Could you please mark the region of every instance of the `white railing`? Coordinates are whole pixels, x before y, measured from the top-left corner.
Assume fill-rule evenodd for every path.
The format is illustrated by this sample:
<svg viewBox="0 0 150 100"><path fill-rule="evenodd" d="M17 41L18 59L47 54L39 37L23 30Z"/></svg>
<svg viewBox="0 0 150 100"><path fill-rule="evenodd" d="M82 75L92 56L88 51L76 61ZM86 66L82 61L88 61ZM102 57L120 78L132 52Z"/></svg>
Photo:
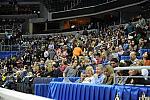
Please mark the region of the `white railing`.
<svg viewBox="0 0 150 100"><path fill-rule="evenodd" d="M150 76L121 76L117 75L117 72L121 70L140 70L145 69L150 70L150 66L131 66L127 67L118 67L114 68L114 73L115 71L114 78L114 84L118 84L116 81L117 78L150 78Z"/></svg>
<svg viewBox="0 0 150 100"><path fill-rule="evenodd" d="M115 71L120 70L131 70L136 69L134 70L146 69L150 70L150 66L131 66L129 67L118 67L114 68Z"/></svg>
<svg viewBox="0 0 150 100"><path fill-rule="evenodd" d="M23 93L12 90L9 90L4 88L0 88L0 100L54 100L52 99L46 98L34 95L30 94Z"/></svg>

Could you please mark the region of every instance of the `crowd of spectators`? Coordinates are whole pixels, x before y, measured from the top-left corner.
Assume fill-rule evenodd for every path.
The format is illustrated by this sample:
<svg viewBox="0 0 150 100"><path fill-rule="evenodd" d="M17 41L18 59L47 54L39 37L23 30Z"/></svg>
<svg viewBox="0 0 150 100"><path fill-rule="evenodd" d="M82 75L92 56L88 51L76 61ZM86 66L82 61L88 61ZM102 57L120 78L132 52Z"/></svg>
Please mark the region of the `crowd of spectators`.
<svg viewBox="0 0 150 100"><path fill-rule="evenodd" d="M2 81L6 83L3 86L9 81L6 82L6 77L10 77L15 82L22 82L25 77L64 77L65 79L69 77L79 77L81 78L75 82L81 83L104 84L113 84L114 80L114 68L117 67L143 66L150 66L150 52L145 52L142 56L140 53L140 49L150 49L150 41L148 36L149 34L148 32L150 28L146 22L144 18L141 17L135 26L131 21L124 26L123 25L103 28L98 32L89 31L85 30L81 34L78 32L74 34L70 33L70 34L51 35L43 37L37 38L25 38L20 40L20 44L28 47L24 55L18 58L14 57L10 59L0 61L0 72L2 77ZM150 83L148 78L122 78L117 80L117 84L148 84ZM123 76L148 76L150 72L146 69L142 70L138 70L118 71L116 75ZM121 59L121 56L128 56L131 57L127 60Z"/></svg>

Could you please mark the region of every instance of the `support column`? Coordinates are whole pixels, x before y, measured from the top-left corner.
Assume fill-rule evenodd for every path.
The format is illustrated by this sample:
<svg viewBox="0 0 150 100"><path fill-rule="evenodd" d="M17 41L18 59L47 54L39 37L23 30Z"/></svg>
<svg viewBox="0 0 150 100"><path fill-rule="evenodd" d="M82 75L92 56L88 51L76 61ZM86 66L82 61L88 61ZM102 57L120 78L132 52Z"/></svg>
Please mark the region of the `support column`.
<svg viewBox="0 0 150 100"><path fill-rule="evenodd" d="M49 30L47 28L47 21L45 24L45 31Z"/></svg>
<svg viewBox="0 0 150 100"><path fill-rule="evenodd" d="M59 24L59 29L63 30L64 28L64 21L61 21Z"/></svg>
<svg viewBox="0 0 150 100"><path fill-rule="evenodd" d="M122 22L122 13L123 12L119 11L119 19L120 25Z"/></svg>
<svg viewBox="0 0 150 100"><path fill-rule="evenodd" d="M33 34L33 23L29 23L29 33L32 34Z"/></svg>

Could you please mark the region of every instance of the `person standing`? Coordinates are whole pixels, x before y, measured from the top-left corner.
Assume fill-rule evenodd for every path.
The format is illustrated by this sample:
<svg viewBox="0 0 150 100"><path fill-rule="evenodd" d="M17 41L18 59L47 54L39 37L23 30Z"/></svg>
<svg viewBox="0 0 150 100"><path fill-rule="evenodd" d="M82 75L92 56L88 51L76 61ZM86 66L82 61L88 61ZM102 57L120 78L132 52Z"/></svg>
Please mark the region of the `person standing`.
<svg viewBox="0 0 150 100"><path fill-rule="evenodd" d="M49 56L49 53L47 49L45 49L44 56L45 62Z"/></svg>

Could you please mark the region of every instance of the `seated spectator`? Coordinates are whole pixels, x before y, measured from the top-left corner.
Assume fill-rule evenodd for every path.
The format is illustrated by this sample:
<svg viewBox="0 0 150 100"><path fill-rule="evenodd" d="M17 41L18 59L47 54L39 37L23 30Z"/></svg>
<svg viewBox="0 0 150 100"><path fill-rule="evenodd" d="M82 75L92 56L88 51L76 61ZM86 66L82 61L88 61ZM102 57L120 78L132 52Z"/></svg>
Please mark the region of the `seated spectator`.
<svg viewBox="0 0 150 100"><path fill-rule="evenodd" d="M141 74L142 76L146 76L147 77L143 79L148 80L147 76L148 76L149 73L147 69L141 69Z"/></svg>
<svg viewBox="0 0 150 100"><path fill-rule="evenodd" d="M28 67L29 66L25 65L23 70L20 76L22 80L25 76L27 76L28 71Z"/></svg>
<svg viewBox="0 0 150 100"><path fill-rule="evenodd" d="M101 54L101 56L102 60L100 64L103 64L104 65L108 63L108 60L106 51L103 51Z"/></svg>
<svg viewBox="0 0 150 100"><path fill-rule="evenodd" d="M137 45L136 45L134 40L132 40L129 45L129 50L132 51L137 51L137 47L138 49Z"/></svg>
<svg viewBox="0 0 150 100"><path fill-rule="evenodd" d="M112 54L113 58L119 58L119 52L118 54L119 50L119 47L115 47L115 49L113 53Z"/></svg>
<svg viewBox="0 0 150 100"><path fill-rule="evenodd" d="M119 56L123 55L124 51L122 45L119 45L119 49L118 54L119 54L118 57L119 59Z"/></svg>
<svg viewBox="0 0 150 100"><path fill-rule="evenodd" d="M95 85L95 79L93 75L94 75L94 71L92 66L88 66L85 71L86 76L82 83L94 83Z"/></svg>
<svg viewBox="0 0 150 100"><path fill-rule="evenodd" d="M62 49L62 57L65 58L68 56L67 50L67 46L65 44L64 47Z"/></svg>
<svg viewBox="0 0 150 100"><path fill-rule="evenodd" d="M150 66L150 52L145 52L143 55L143 63L144 61L143 65L146 66Z"/></svg>
<svg viewBox="0 0 150 100"><path fill-rule="evenodd" d="M20 75L20 71L17 71L16 74L15 78L16 76L15 82L20 83L22 79L21 79Z"/></svg>
<svg viewBox="0 0 150 100"><path fill-rule="evenodd" d="M95 83L98 84L103 84L106 78L106 77L103 73L103 66L99 64L100 65L97 65L96 69L96 73L94 75L95 79Z"/></svg>
<svg viewBox="0 0 150 100"><path fill-rule="evenodd" d="M112 58L110 62L112 68L118 67L118 63L119 63L117 58Z"/></svg>
<svg viewBox="0 0 150 100"><path fill-rule="evenodd" d="M41 67L37 73L37 77L46 77L46 72L45 67Z"/></svg>
<svg viewBox="0 0 150 100"><path fill-rule="evenodd" d="M71 66L67 66L63 73L63 77L74 77L78 76L78 71L77 64L78 66L77 62L78 64L77 60L74 60L73 64Z"/></svg>
<svg viewBox="0 0 150 100"><path fill-rule="evenodd" d="M63 72L66 68L68 66L67 61L63 61L61 67L60 65L60 70Z"/></svg>
<svg viewBox="0 0 150 100"><path fill-rule="evenodd" d="M85 70L87 66L86 67L85 59L82 59L80 62L80 66L79 70Z"/></svg>
<svg viewBox="0 0 150 100"><path fill-rule="evenodd" d="M62 77L63 76L63 72L60 70L59 65L60 64L56 63L53 65L53 69L50 73L50 76L53 77Z"/></svg>
<svg viewBox="0 0 150 100"><path fill-rule="evenodd" d="M141 69L141 74L142 76L146 76L146 77L150 74L149 73L148 69ZM136 66L143 66L143 61L142 60L138 60L136 63ZM148 78L144 78L146 79L144 80L148 80Z"/></svg>
<svg viewBox="0 0 150 100"><path fill-rule="evenodd" d="M110 85L112 85L114 80L114 75L113 68L111 66L107 65L104 69L104 74L106 77L106 79L104 83Z"/></svg>
<svg viewBox="0 0 150 100"><path fill-rule="evenodd" d="M114 84L118 83L116 84L121 84L121 85L125 84L125 82L127 79L127 77L118 77L120 78L116 78L115 82L117 82ZM118 71L117 71L116 75L119 76L129 76L128 71L126 70L120 70ZM126 67L125 64L126 63L121 63L120 62L119 67Z"/></svg>
<svg viewBox="0 0 150 100"><path fill-rule="evenodd" d="M145 78L134 78L130 77L126 80L126 84L140 84L149 85L150 83L150 81L148 80L143 79ZM141 76L140 72L137 70L129 70L129 76Z"/></svg>
<svg viewBox="0 0 150 100"><path fill-rule="evenodd" d="M129 67L132 63L133 64L130 60L126 60L123 62L125 65L125 67ZM120 67L121 67L121 66L120 65Z"/></svg>
<svg viewBox="0 0 150 100"><path fill-rule="evenodd" d="M82 83L84 80L86 76L85 72L81 72L80 79L76 80L77 83Z"/></svg>
<svg viewBox="0 0 150 100"><path fill-rule="evenodd" d="M136 52L132 51L130 54L130 59L133 64L137 62L135 61L139 60L136 58Z"/></svg>
<svg viewBox="0 0 150 100"><path fill-rule="evenodd" d="M14 77L12 76L10 76L10 79L6 81L5 82L5 83L1 86L8 89L17 89L15 88L15 84Z"/></svg>
<svg viewBox="0 0 150 100"><path fill-rule="evenodd" d="M3 73L2 76L2 81L5 82L7 77L7 73Z"/></svg>
<svg viewBox="0 0 150 100"><path fill-rule="evenodd" d="M141 38L139 39L138 48L139 50L145 48L145 43L143 38Z"/></svg>
<svg viewBox="0 0 150 100"><path fill-rule="evenodd" d="M53 62L55 61L47 59L45 63L46 69L49 73L50 72L52 71Z"/></svg>
<svg viewBox="0 0 150 100"><path fill-rule="evenodd" d="M138 66L143 66L143 61L141 60L137 60L135 65Z"/></svg>
<svg viewBox="0 0 150 100"><path fill-rule="evenodd" d="M100 56L100 53L98 53L94 56L97 56L95 57L97 62L96 64L100 64L102 59Z"/></svg>

